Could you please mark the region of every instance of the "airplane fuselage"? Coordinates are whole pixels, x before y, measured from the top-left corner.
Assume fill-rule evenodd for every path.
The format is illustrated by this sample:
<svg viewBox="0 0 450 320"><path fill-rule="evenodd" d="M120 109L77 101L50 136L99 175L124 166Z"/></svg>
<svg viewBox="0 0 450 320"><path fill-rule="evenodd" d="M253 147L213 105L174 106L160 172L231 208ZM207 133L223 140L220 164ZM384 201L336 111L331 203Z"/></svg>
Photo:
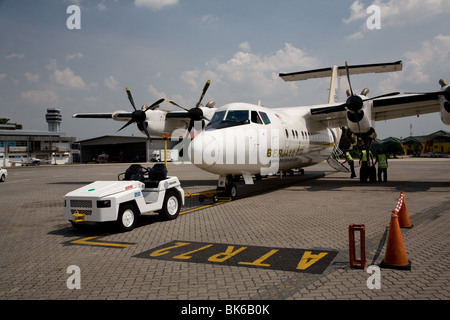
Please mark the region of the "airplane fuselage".
<svg viewBox="0 0 450 320"><path fill-rule="evenodd" d="M195 165L204 170L221 176L232 175L242 175L247 176L260 174L265 175L275 174L280 171L287 171L313 165L323 161L329 158L337 141L339 141L339 134L336 130L328 128L319 122L311 121L307 119L310 113L310 107L281 108L275 109L244 103L232 103L217 109L214 116L204 130L193 139L189 147L190 159Z"/></svg>

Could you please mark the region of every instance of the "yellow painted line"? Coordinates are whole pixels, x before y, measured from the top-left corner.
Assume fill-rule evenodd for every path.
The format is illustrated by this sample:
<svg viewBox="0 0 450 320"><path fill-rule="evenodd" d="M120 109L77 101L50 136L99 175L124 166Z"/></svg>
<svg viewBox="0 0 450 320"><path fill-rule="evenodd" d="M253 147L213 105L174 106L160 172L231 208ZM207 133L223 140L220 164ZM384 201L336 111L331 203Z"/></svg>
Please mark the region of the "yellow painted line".
<svg viewBox="0 0 450 320"><path fill-rule="evenodd" d="M206 192L190 193L186 193L184 197L191 198L195 196L205 195L206 196L210 196L214 194L217 194L225 192L223 191L204 191Z"/></svg>
<svg viewBox="0 0 450 320"><path fill-rule="evenodd" d="M242 196L237 198L238 199L256 195L285 188L286 186L280 185L282 186L270 187L260 190L259 190L243 195ZM217 205L227 202L231 201L231 199L229 200L219 201L215 203L209 205L205 205L200 207L193 208L179 213L180 215L208 208ZM185 197L191 198L193 196L198 195L202 195L216 193L220 193L224 191L222 191L216 192L218 191L206 191L208 192L193 193L195 194L187 193L186 192ZM325 176L333 174L338 173L337 171L333 171L331 172L325 172L324 175ZM289 183L286 185L289 186Z"/></svg>
<svg viewBox="0 0 450 320"><path fill-rule="evenodd" d="M117 247L124 248L132 246L133 244L118 243L112 242L108 242L90 241L93 239L99 238L103 236L90 236L92 237L88 237L73 241L69 242L73 244L91 245L102 246L113 247Z"/></svg>
<svg viewBox="0 0 450 320"><path fill-rule="evenodd" d="M212 204L199 207L198 207L184 211L183 211L178 214L182 215L183 214L192 212L204 209L210 207L227 202L229 201L219 201L217 202Z"/></svg>

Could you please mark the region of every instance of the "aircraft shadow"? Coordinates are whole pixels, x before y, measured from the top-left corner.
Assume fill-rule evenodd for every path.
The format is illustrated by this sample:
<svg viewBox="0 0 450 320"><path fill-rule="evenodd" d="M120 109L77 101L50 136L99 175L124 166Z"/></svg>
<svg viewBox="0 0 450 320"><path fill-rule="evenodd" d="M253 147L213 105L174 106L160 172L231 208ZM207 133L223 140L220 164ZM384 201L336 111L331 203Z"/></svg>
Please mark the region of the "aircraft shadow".
<svg viewBox="0 0 450 320"><path fill-rule="evenodd" d="M339 179L316 180L310 181L307 183L299 183L299 185L305 186L307 191L321 191L330 190L339 191L343 188L353 187L355 188L368 187L381 188L386 187L396 189L397 191L410 192L421 192L428 191L435 188L447 188L450 186L450 182L436 181L399 181L377 182L370 182L362 183L356 178L352 179L344 178L337 178ZM441 192L437 190L436 192Z"/></svg>

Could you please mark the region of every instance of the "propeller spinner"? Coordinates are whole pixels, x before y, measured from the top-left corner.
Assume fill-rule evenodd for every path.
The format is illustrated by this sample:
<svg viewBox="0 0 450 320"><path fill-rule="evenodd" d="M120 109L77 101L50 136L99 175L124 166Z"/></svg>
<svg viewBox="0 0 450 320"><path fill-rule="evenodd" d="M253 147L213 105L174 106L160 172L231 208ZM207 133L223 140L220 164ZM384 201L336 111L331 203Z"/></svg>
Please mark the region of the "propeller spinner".
<svg viewBox="0 0 450 320"><path fill-rule="evenodd" d="M360 110L363 106L363 102L379 98L384 97L392 96L400 94L400 92L394 92L373 97L365 99L363 99L359 96L354 94L352 88L350 79L350 75L347 61L346 60L345 65L348 82L350 90L350 94L346 101L342 106L345 106L348 110L353 112L355 113ZM364 89L361 93L361 94L365 95L368 93L368 89Z"/></svg>
<svg viewBox="0 0 450 320"><path fill-rule="evenodd" d="M195 121L206 120L210 120L205 117L204 116L203 112L200 108L201 102L203 99L210 85L210 80L208 80L205 84L202 93L198 102L197 102L195 107L190 109L187 109L183 107L171 100L168 100L168 102L188 112L188 116L190 119L190 121L188 129L189 133L192 129Z"/></svg>
<svg viewBox="0 0 450 320"><path fill-rule="evenodd" d="M150 141L151 143L152 141L146 125L145 123L146 117L146 112L149 110L153 110L158 105L162 103L165 99L161 99L155 102L147 108L144 110L137 110L134 101L133 97L129 89L127 87L126 89L127 95L130 102L135 111L133 111L131 115L131 119L121 128L117 131L120 131L128 126L133 123L136 123L139 129L145 132L146 135Z"/></svg>

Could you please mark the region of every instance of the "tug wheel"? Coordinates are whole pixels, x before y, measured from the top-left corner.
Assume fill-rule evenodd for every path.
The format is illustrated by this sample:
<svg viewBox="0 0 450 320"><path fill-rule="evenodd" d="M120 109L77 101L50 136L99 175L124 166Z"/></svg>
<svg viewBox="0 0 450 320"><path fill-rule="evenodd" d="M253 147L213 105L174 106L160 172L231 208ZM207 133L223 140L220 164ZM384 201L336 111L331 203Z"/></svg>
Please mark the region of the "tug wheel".
<svg viewBox="0 0 450 320"><path fill-rule="evenodd" d="M163 208L159 211L160 218L161 217L166 220L172 220L177 218L179 214L180 210L180 206L181 202L179 193L177 191L173 190L168 190L166 193L163 204Z"/></svg>
<svg viewBox="0 0 450 320"><path fill-rule="evenodd" d="M137 216L136 207L130 204L125 204L120 206L118 217L117 221L120 229L124 231L129 231L133 229L135 225Z"/></svg>

